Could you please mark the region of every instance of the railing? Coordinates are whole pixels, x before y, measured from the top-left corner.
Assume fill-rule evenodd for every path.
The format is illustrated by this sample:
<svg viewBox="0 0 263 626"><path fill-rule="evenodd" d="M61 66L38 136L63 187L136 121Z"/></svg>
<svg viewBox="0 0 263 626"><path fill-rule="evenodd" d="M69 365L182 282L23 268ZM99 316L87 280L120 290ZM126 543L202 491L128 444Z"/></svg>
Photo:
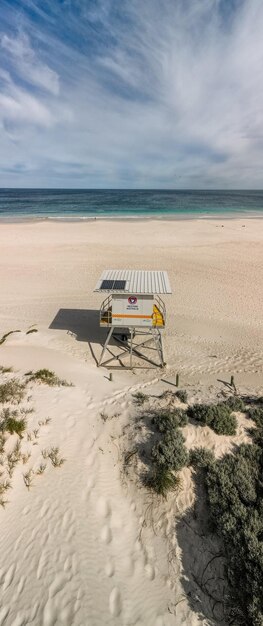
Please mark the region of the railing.
<svg viewBox="0 0 263 626"><path fill-rule="evenodd" d="M111 326L112 322L112 295L109 295L103 302L100 309L100 324L103 325L107 326Z"/></svg>
<svg viewBox="0 0 263 626"><path fill-rule="evenodd" d="M165 326L166 322L166 308L164 303L162 299L157 295L155 295L154 302L155 306L156 305L160 312L162 316L163 320L163 326Z"/></svg>

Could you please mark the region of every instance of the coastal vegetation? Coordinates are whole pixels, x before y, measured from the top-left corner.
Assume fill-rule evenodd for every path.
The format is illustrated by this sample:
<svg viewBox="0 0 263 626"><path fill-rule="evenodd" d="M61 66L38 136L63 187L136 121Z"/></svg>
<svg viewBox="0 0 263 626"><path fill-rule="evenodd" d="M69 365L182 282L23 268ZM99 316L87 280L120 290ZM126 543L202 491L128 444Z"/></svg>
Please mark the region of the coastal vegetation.
<svg viewBox="0 0 263 626"><path fill-rule="evenodd" d="M60 456L59 449L58 447L51 447L51 448L43 450L42 451L42 455L44 459L48 459L49 458L51 462L54 467L60 467L65 461L65 459Z"/></svg>
<svg viewBox="0 0 263 626"><path fill-rule="evenodd" d="M7 432L10 434L14 434L15 433L21 438L26 428L26 421L24 417L20 418L18 416L18 411L10 409L10 407L4 407L0 413L0 430L2 433Z"/></svg>
<svg viewBox="0 0 263 626"><path fill-rule="evenodd" d="M72 386L72 383L68 383L66 380L62 379L59 378L54 372L49 370L45 368L32 372L34 371L31 371L26 373L27 378L28 376L28 381L30 381L42 383L51 386Z"/></svg>
<svg viewBox="0 0 263 626"><path fill-rule="evenodd" d="M20 464L25 465L25 470L21 475L24 483L28 490L32 487L34 478L43 474L46 468L46 463L41 462L36 470L28 465L34 448L32 447L39 444L39 440L41 436L41 429L47 425L50 421L49 417L43 419L38 421L38 428L32 428L32 430L28 430L28 416L34 412L33 407L27 404L29 399L26 395L28 379L26 380L12 377L6 380L12 369L1 367L0 374L4 376L3 381L0 385L0 504L4 509L8 502L6 495L12 486L11 480L13 477L15 469ZM53 467L61 467L65 460L60 454L58 446L52 446L41 455L50 460ZM61 381L53 373L48 370L39 370L36 374L46 379L51 380L51 385L59 384L68 385L65 381ZM34 426L34 416L32 416L33 424ZM31 376L29 380L34 380ZM39 380L39 376L35 379Z"/></svg>
<svg viewBox="0 0 263 626"><path fill-rule="evenodd" d="M170 393L167 397L168 403L166 407L155 406L146 413L142 404L140 417L147 425L148 437L135 451L143 462L141 473L143 484L153 492L164 498L180 489L182 485L181 472L182 468L187 466L192 468L193 478L198 484L202 483L207 501L207 526L210 533L215 533L222 546L222 554L226 564L226 575L229 591L223 601L225 619L228 623L243 626L262 626L263 622L263 485L262 481L263 469L263 398L231 396L227 399L216 404L195 404L183 410L174 406ZM193 424L209 426L218 435L232 437L236 435L238 421L237 412L241 412L254 421L254 428L246 427L251 437L251 441L232 448L232 451L217 460L211 448L201 447L186 451L183 429L189 419Z"/></svg>
<svg viewBox="0 0 263 626"><path fill-rule="evenodd" d="M233 408L226 402L222 402L217 404L195 404L189 407L187 411L188 417L202 425L206 425L213 429L218 435L227 435L232 436L236 434L237 424L237 420L235 415L233 415L233 411L240 411L240 408Z"/></svg>
<svg viewBox="0 0 263 626"><path fill-rule="evenodd" d="M141 392L136 392L138 393L133 394L133 399L134 403L138 405L138 406L142 406L145 402L147 399L147 395Z"/></svg>
<svg viewBox="0 0 263 626"><path fill-rule="evenodd" d="M17 404L21 402L25 395L26 391L26 384L20 381L15 378L13 378L1 384L0 385L0 403L8 403Z"/></svg>
<svg viewBox="0 0 263 626"><path fill-rule="evenodd" d="M183 403L187 403L187 394L186 390L180 390L179 388L179 390L175 392L175 396Z"/></svg>
<svg viewBox="0 0 263 626"><path fill-rule="evenodd" d="M185 441L181 428L187 424L188 418L186 411L174 406L174 400L178 398L177 394L167 392L158 397L161 402L166 401L166 406L158 406L145 411L144 407L147 397L138 406L142 409L141 420L147 420L150 437L146 447L141 449L140 453L147 465L147 471L143 473L143 481L145 485L157 494L165 498L170 490L174 491L179 489L181 484L180 477L178 473L184 466L188 464L188 453L185 446ZM133 452L126 456L126 462L133 456Z"/></svg>
<svg viewBox="0 0 263 626"><path fill-rule="evenodd" d="M263 492L262 483L263 461L263 440L262 435L263 419L263 401L261 406L251 407L247 412L250 418L254 417L257 428L252 431L254 441L250 444L243 444L238 447L233 454L226 454L223 458L215 460L208 450L200 449L192 452L191 462L197 471L202 472L207 495L210 519L215 531L221 538L224 546L226 560L227 576L231 593L229 604L229 618L233 624L240 624L248 626L260 626L263 622L263 598L262 594L263 572Z"/></svg>

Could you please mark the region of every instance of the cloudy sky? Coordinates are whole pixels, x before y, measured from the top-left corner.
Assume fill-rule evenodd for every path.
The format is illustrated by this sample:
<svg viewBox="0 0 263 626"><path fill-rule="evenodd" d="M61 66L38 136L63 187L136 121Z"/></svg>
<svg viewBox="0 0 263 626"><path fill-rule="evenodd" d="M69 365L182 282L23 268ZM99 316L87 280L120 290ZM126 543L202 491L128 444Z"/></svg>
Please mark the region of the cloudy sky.
<svg viewBox="0 0 263 626"><path fill-rule="evenodd" d="M0 187L143 188L263 188L263 1L258 0L1 0L0 41Z"/></svg>

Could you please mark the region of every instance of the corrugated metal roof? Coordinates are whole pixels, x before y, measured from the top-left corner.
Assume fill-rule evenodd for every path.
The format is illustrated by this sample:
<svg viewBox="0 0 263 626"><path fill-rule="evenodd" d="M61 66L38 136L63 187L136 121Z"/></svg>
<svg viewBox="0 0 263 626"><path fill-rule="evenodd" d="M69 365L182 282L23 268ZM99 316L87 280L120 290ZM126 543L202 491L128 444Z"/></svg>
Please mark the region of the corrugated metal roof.
<svg viewBox="0 0 263 626"><path fill-rule="evenodd" d="M117 269L106 269L102 274L94 290L96 292L144 294L170 294L172 293L168 276L166 271L125 270ZM106 280L109 281L126 281L125 288L123 289L114 289L114 282L111 288L101 288L102 282Z"/></svg>

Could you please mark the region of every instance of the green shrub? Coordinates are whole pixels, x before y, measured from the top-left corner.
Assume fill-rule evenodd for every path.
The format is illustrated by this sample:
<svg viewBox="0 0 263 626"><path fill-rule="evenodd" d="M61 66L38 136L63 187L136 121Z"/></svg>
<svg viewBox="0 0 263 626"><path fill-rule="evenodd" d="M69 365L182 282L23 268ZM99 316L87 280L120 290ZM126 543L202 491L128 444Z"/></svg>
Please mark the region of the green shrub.
<svg viewBox="0 0 263 626"><path fill-rule="evenodd" d="M72 384L62 379L59 379L55 374L55 373L49 370L44 368L44 369L37 370L36 372L30 372L25 375L29 375L29 381L34 381L42 383L51 386L72 386Z"/></svg>
<svg viewBox="0 0 263 626"><path fill-rule="evenodd" d="M222 403L229 407L232 410L230 411L239 412L245 412L246 410L245 404L244 403L242 399L237 396L233 395L235 396L231 396L226 400Z"/></svg>
<svg viewBox="0 0 263 626"><path fill-rule="evenodd" d="M211 463L213 463L215 459L214 454L211 450L208 449L203 447L199 447L199 448L192 449L189 454L189 464L193 466L195 468L204 468L204 469L209 467Z"/></svg>
<svg viewBox="0 0 263 626"><path fill-rule="evenodd" d="M145 402L147 400L147 396L143 393L142 392L138 392L134 394L133 393L133 398L135 403L139 406L142 406Z"/></svg>
<svg viewBox="0 0 263 626"><path fill-rule="evenodd" d="M238 622L248 625L257 626L263 622L263 596L262 591L263 569L263 512L262 487L263 449L255 445L242 444L235 455L229 454L207 467L206 482L210 513L216 529L224 540L227 563L227 574L238 611L242 613L242 621Z"/></svg>
<svg viewBox="0 0 263 626"><path fill-rule="evenodd" d="M259 406L255 406L250 408L249 408L247 412L248 417L254 421L259 428L262 428L263 426L263 408L262 408Z"/></svg>
<svg viewBox="0 0 263 626"><path fill-rule="evenodd" d="M263 427L255 429L251 429L251 435L255 444L263 448Z"/></svg>
<svg viewBox="0 0 263 626"><path fill-rule="evenodd" d="M236 417L232 414L228 415L220 411L214 418L213 423L212 421L211 428L219 435L224 435L233 436L236 434L237 426L237 421Z"/></svg>
<svg viewBox="0 0 263 626"><path fill-rule="evenodd" d="M188 418L186 412L180 409L165 408L155 412L152 418L152 424L156 427L159 432L164 433L175 429L181 426L185 426L188 422Z"/></svg>
<svg viewBox="0 0 263 626"><path fill-rule="evenodd" d="M237 421L235 416L231 415L232 409L224 402L213 405L199 404L195 404L189 407L188 408L187 413L189 417L198 421L203 425L209 425L217 434L232 435L236 434Z"/></svg>
<svg viewBox="0 0 263 626"><path fill-rule="evenodd" d="M199 422L204 425L211 425L209 424L213 421L214 415L214 405L199 404L195 404L193 405L188 407L187 411L187 415L188 415L190 419L193 419Z"/></svg>
<svg viewBox="0 0 263 626"><path fill-rule="evenodd" d="M23 398L25 394L25 390L26 386L25 384L18 381L18 380L14 378L9 381L0 385L0 402L3 403L10 402L14 402L19 403Z"/></svg>
<svg viewBox="0 0 263 626"><path fill-rule="evenodd" d="M168 470L163 467L157 467L151 477L146 479L146 485L155 491L155 492L163 497L167 496L168 491L174 490L179 490L181 484L180 477L174 474L169 470Z"/></svg>
<svg viewBox="0 0 263 626"><path fill-rule="evenodd" d="M175 394L178 399L183 403L187 403L187 394L186 390L178 390Z"/></svg>
<svg viewBox="0 0 263 626"><path fill-rule="evenodd" d="M164 433L162 439L152 446L151 455L153 462L158 466L170 470L178 471L188 463L188 453L184 445L184 438L180 430L174 430L176 431Z"/></svg>

